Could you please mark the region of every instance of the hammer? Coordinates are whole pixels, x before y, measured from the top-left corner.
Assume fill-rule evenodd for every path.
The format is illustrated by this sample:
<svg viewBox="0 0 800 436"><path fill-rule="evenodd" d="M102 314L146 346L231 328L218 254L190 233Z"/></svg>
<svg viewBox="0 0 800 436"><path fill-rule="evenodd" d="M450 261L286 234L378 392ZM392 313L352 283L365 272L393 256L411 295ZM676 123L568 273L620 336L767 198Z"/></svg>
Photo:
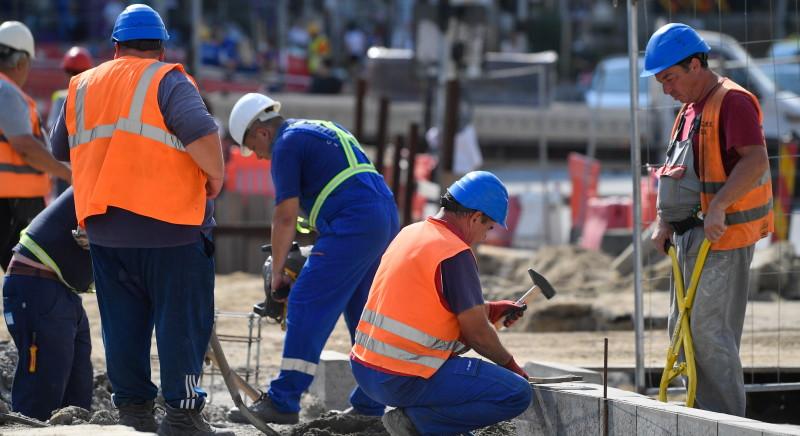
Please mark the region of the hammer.
<svg viewBox="0 0 800 436"><path fill-rule="evenodd" d="M533 282L533 286L522 295L515 303L518 305L527 305L538 293L542 293L548 300L554 297L556 293L556 291L548 281L543 276L532 269L528 269L528 273ZM494 325L497 330L503 327L505 322L519 311L524 310L521 308L517 308L513 309L509 309L504 315L504 317L497 321Z"/></svg>

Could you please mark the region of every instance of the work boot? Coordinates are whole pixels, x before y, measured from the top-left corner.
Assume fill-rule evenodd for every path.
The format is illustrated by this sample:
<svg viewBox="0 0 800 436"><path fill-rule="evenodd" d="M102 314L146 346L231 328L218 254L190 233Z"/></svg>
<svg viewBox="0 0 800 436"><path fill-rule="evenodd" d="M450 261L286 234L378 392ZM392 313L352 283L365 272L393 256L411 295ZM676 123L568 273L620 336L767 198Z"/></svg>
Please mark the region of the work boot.
<svg viewBox="0 0 800 436"><path fill-rule="evenodd" d="M403 410L399 408L391 410L382 416L382 423L387 431L392 436L419 436L419 434L410 418L405 414Z"/></svg>
<svg viewBox="0 0 800 436"><path fill-rule="evenodd" d="M152 400L139 404L126 404L118 407L119 416L118 425L133 427L137 432L156 432L158 426L155 420L153 413L154 402Z"/></svg>
<svg viewBox="0 0 800 436"><path fill-rule="evenodd" d="M199 410L174 408L166 404L166 415L159 426L157 432L158 436L207 436L211 435L218 436L235 436L234 431L224 430L218 430L212 427L207 423Z"/></svg>
<svg viewBox="0 0 800 436"><path fill-rule="evenodd" d="M267 394L262 394L262 396L247 409L266 423L285 424L297 424L299 420L299 414L290 412L289 413L278 411L274 406L271 400ZM228 413L227 418L231 421L237 423L250 423L238 408L233 408Z"/></svg>

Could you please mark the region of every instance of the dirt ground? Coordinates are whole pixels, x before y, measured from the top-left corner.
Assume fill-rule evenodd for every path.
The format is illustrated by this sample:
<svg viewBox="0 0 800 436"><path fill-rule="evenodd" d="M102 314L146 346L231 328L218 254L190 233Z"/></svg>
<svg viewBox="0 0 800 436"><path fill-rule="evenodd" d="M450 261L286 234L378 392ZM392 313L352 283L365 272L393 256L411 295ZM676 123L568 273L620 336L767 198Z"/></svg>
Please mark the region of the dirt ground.
<svg viewBox="0 0 800 436"><path fill-rule="evenodd" d="M540 297L531 303L528 311L518 326L500 333L501 340L521 364L528 361L551 362L600 369L603 364L603 338L609 338L609 368L629 371L635 364L635 339L631 329L634 298L629 278L615 276L608 266L609 259L557 249L540 255L536 270L545 271L560 293L551 301ZM262 388L277 373L281 358L283 332L279 326L245 316L254 304L263 300L263 282L260 276L242 273L217 275L216 287L217 331L232 367L241 371L248 366L254 370L258 361L259 372L247 376ZM800 300L749 301L741 352L744 367L752 368L800 368ZM379 420L354 420L327 413L311 398L304 398L304 413L298 426L277 426L283 435L385 434ZM669 303L669 294L649 285L643 299L647 327L644 344L645 362L648 367L662 367L668 340L665 324ZM481 277L487 299L517 297L531 285L525 274L511 268L504 271L501 263L489 266L498 276ZM96 296L88 293L82 297L90 321L93 343L92 360L96 371L104 371L104 354ZM213 420L224 421L224 413L232 404L220 376L202 381L210 391L210 405L207 409ZM350 340L344 322L340 319L325 348L344 353L350 352ZM513 433L512 423L502 424L476 433L486 436ZM241 337L247 335L250 325L255 335L260 325L262 341L249 346ZM238 435L255 435L260 433L248 425L232 425ZM1 328L0 340L10 340L7 329ZM630 380L623 377L614 383L624 388ZM153 356L154 379L158 377L158 361ZM569 259L573 261L571 265L561 265L558 260Z"/></svg>

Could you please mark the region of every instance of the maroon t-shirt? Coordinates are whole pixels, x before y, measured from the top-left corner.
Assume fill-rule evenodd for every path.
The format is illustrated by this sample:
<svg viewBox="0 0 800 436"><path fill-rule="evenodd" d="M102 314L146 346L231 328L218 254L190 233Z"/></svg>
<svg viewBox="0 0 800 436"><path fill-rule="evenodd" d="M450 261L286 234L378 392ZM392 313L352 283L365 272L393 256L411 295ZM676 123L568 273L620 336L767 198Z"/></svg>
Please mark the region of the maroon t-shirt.
<svg viewBox="0 0 800 436"><path fill-rule="evenodd" d="M746 146L759 145L766 146L763 128L758 118L757 108L747 94L737 91L729 91L723 99L719 117L719 127L720 147L722 155L723 164L726 174L730 173L741 157L735 148ZM708 95L698 102L689 104L684 112L685 121L680 137L681 141L686 138L697 113L701 114L708 97ZM699 162L699 134L695 134L693 141L693 152L695 162ZM698 172L698 165L695 165L695 172Z"/></svg>

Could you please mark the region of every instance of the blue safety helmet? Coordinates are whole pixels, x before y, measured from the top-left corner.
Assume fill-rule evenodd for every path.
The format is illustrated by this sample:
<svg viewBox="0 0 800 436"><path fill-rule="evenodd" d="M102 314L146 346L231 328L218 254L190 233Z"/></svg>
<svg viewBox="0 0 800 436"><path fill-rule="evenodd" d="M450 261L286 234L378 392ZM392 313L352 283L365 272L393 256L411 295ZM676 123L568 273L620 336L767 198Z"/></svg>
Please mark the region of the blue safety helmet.
<svg viewBox="0 0 800 436"><path fill-rule="evenodd" d="M168 33L160 16L155 10L148 6L143 4L132 4L124 9L117 18L115 24L112 34L112 41L117 42L122 42L134 40L160 40L165 41L169 39Z"/></svg>
<svg viewBox="0 0 800 436"><path fill-rule="evenodd" d="M669 68L690 56L696 53L706 53L710 52L710 47L691 26L680 23L670 23L659 28L650 38L646 48L644 70L640 77L649 77Z"/></svg>
<svg viewBox="0 0 800 436"><path fill-rule="evenodd" d="M506 188L500 180L494 174L484 171L474 171L467 174L450 186L447 190L456 201L464 207L482 212L506 229L506 218L508 210L509 196Z"/></svg>

